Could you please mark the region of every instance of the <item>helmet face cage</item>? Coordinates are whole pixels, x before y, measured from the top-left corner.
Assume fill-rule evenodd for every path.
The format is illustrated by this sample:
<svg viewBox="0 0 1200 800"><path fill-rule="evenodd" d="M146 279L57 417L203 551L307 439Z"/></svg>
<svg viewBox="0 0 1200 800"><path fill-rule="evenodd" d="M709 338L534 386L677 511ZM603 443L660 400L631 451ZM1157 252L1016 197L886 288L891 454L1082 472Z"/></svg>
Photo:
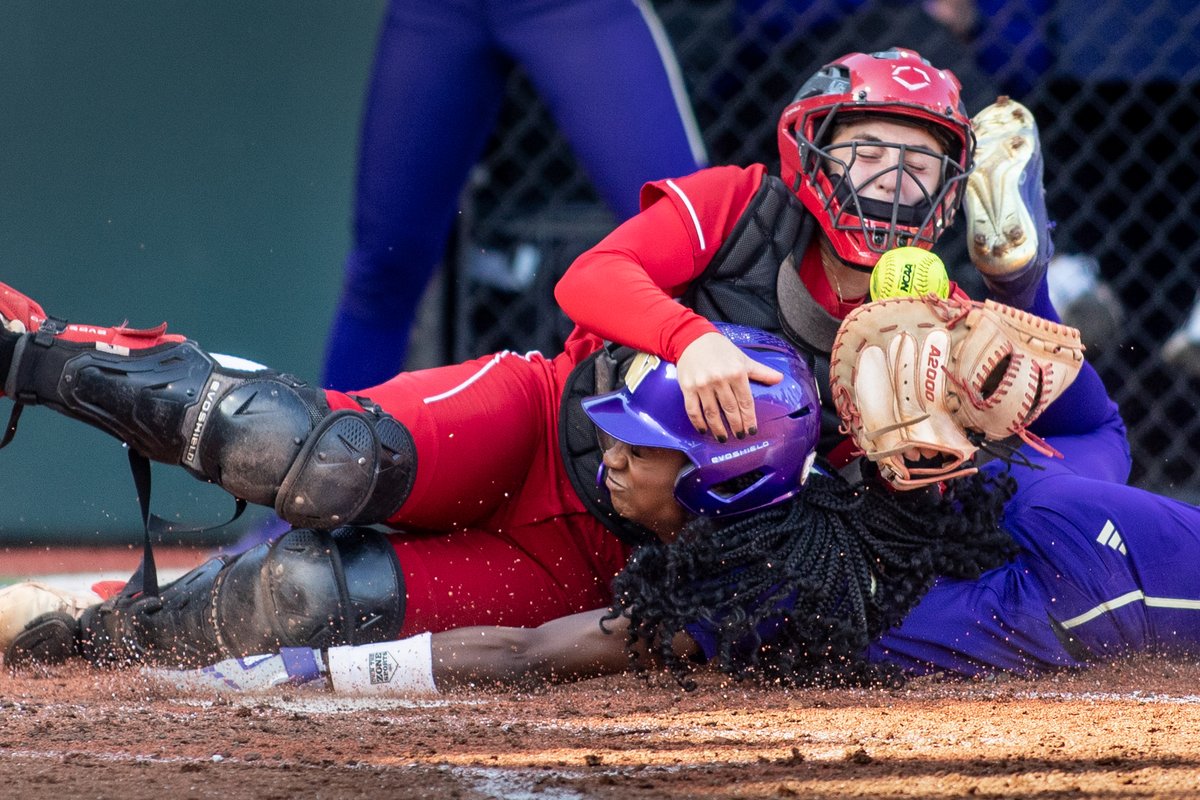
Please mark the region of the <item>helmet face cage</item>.
<svg viewBox="0 0 1200 800"><path fill-rule="evenodd" d="M839 111L836 107L825 111L819 124L807 121L819 112L810 112L803 118L801 131L813 126L818 132L811 138L801 135L798 147L803 179L811 187L820 204L822 226L827 232L841 257L858 264L866 252L866 264L872 266L882 253L899 246L917 246L930 250L950 224L961 201L967 175L955 157L923 148L888 142L850 142L821 146L815 142L827 141ZM921 189L922 199L916 204L904 204L900 198L905 180L897 179L891 200L872 200L859 195L860 190L890 171L903 172L909 176L908 185ZM865 145L897 150L896 163L871 174L856 185L848 178L858 158L858 148ZM936 159L939 165L936 189L931 193L911 170L910 152Z"/></svg>
<svg viewBox="0 0 1200 800"><path fill-rule="evenodd" d="M699 434L688 419L674 365L643 354L631 366L624 389L584 400L584 410L601 431L628 444L676 449L684 453L689 460L676 479L674 493L676 500L691 513L706 516L726 516L746 513L781 502L799 492L813 462L819 431L819 398L815 380L806 362L784 340L755 328L720 323L717 327L749 356L782 372L786 378L774 387L752 383L758 426L757 434L719 444L710 434ZM603 466L597 479L603 489Z"/></svg>
<svg viewBox="0 0 1200 800"><path fill-rule="evenodd" d="M807 81L781 117L778 134L783 178L816 218L839 256L849 263L871 268L883 252L898 246L909 245L930 249L954 220L972 165L974 135L959 96L959 83L950 71L937 70L913 51L897 49L872 55L851 54L827 66ZM896 149L898 162L854 186L848 177L863 143L846 142L835 145L828 144L839 125L860 119L866 115L926 129L948 145L946 154L899 143L870 141L870 146ZM889 201L861 197L858 191L889 170L906 172L908 179L897 176L895 193ZM939 184L931 192L910 172L912 152L937 159ZM920 187L924 197L916 204L901 203L900 189L905 182Z"/></svg>

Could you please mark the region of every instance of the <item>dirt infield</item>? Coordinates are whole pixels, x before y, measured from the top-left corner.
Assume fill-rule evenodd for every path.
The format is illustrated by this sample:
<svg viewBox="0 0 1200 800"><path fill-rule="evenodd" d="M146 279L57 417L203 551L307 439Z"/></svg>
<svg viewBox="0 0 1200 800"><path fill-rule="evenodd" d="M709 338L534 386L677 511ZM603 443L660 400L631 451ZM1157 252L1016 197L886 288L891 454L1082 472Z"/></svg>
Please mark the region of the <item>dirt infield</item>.
<svg viewBox="0 0 1200 800"><path fill-rule="evenodd" d="M481 689L423 702L351 699L295 690L253 697L185 696L147 683L140 675L60 667L35 676L0 673L0 797L148 800L312 798L523 798L539 800L670 798L1074 798L1191 800L1200 794L1200 665L1144 660L1031 682L1013 679L969 684L922 679L899 691L783 691L731 684L709 675L696 692L683 692L669 679L623 676L561 686L533 694ZM4 575L15 579L88 570L122 578L136 566L139 550L35 550L0 550ZM205 559L203 551L163 549L159 565L184 569Z"/></svg>
<svg viewBox="0 0 1200 800"><path fill-rule="evenodd" d="M432 702L349 699L298 691L258 697L172 696L131 673L95 673L64 667L41 676L0 676L0 795L11 797L95 798L344 798L681 798L685 797L860 798L1196 798L1200 791L1200 696L1193 694L1200 667L1147 660L1054 679L966 684L922 680L901 691L791 691L758 689L707 679L696 692L684 693L667 681L623 676L558 687L536 694L484 691L454 694Z"/></svg>

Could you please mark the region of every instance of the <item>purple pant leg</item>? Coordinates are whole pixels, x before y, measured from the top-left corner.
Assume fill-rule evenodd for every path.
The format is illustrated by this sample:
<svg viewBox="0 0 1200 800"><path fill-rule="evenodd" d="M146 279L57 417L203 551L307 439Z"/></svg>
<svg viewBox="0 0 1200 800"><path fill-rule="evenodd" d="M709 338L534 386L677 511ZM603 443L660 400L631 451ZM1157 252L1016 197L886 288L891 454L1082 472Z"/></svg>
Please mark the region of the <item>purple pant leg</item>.
<svg viewBox="0 0 1200 800"><path fill-rule="evenodd" d="M896 662L914 674L943 671L973 676L1002 671L1031 675L1142 651L1194 656L1200 652L1200 583L1194 578L1194 566L1200 558L1200 509L1129 486L1082 477L1060 467L1029 475L1007 510L1006 524L1023 551L1015 560L972 581L941 580L902 623L870 647L869 658Z"/></svg>

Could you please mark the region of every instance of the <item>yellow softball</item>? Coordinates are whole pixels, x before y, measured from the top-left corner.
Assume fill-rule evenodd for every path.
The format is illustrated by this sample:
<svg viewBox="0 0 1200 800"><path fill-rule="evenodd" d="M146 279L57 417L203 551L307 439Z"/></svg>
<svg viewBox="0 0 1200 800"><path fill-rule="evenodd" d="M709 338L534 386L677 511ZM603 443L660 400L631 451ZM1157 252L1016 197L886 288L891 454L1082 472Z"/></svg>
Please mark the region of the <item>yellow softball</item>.
<svg viewBox="0 0 1200 800"><path fill-rule="evenodd" d="M931 292L942 298L947 298L950 290L949 278L943 262L935 253L916 247L906 246L889 250L881 256L872 272L870 283L870 295L872 300L905 296L921 297Z"/></svg>

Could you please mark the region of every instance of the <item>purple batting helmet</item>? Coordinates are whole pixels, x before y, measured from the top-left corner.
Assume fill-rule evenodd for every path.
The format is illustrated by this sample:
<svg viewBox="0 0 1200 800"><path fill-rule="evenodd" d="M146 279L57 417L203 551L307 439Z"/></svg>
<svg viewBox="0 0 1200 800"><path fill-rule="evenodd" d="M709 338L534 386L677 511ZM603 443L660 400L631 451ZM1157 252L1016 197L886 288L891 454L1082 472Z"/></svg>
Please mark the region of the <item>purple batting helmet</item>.
<svg viewBox="0 0 1200 800"><path fill-rule="evenodd" d="M637 356L627 372L624 389L584 399L583 408L594 424L611 436L628 444L681 450L691 462L682 469L675 483L674 496L685 509L702 516L725 516L747 513L779 503L799 492L812 465L819 434L820 406L817 386L808 364L785 340L756 328L719 322L718 329L751 358L782 372L785 378L774 387L752 382L758 429L755 435L720 443L710 434L699 434L687 416L674 365L644 353ZM604 486L603 465L598 483Z"/></svg>

